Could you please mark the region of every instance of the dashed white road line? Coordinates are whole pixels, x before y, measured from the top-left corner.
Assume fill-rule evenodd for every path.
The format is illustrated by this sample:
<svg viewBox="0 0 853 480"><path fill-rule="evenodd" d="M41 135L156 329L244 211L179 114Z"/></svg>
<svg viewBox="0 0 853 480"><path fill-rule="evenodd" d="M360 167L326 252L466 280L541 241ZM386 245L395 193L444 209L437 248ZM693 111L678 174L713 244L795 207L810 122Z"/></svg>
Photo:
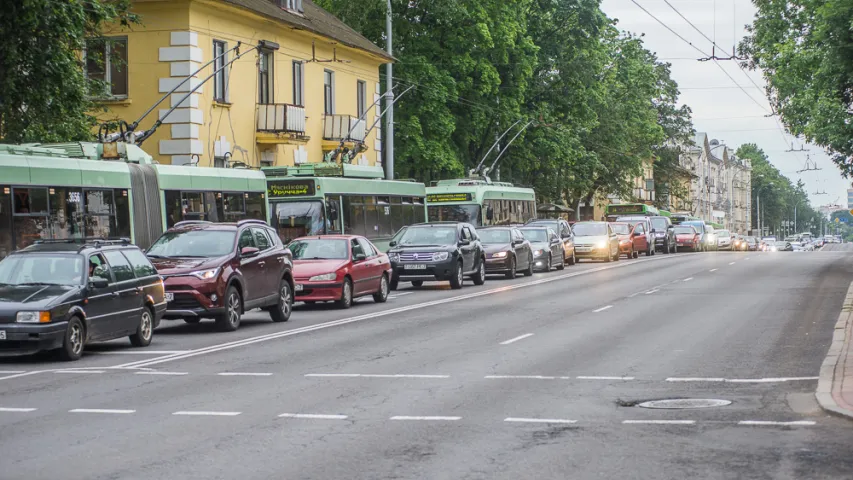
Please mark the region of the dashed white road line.
<svg viewBox="0 0 853 480"><path fill-rule="evenodd" d="M731 262L727 265L732 265L736 264L736 262Z"/></svg>
<svg viewBox="0 0 853 480"><path fill-rule="evenodd" d="M10 407L0 407L0 412L15 413L24 413L31 412L36 410L36 408L30 408Z"/></svg>
<svg viewBox="0 0 853 480"><path fill-rule="evenodd" d="M415 292L401 292L389 296L388 298L392 298L391 299L407 295L413 294Z"/></svg>
<svg viewBox="0 0 853 480"><path fill-rule="evenodd" d="M559 378L564 379L568 379L572 377L539 376L541 375L490 375L483 378L488 379L528 379L547 380L551 380Z"/></svg>
<svg viewBox="0 0 853 480"><path fill-rule="evenodd" d="M781 421L739 421L737 425L750 426L811 426L817 423L813 421L787 421L789 422Z"/></svg>
<svg viewBox="0 0 853 480"><path fill-rule="evenodd" d="M608 310L609 309L613 307L613 305L609 305L605 306L595 310L593 310L593 313L597 313Z"/></svg>
<svg viewBox="0 0 853 480"><path fill-rule="evenodd" d="M529 423L537 423L560 424L573 424L577 423L577 420L565 419L531 418L519 417L509 417L504 419L504 422Z"/></svg>
<svg viewBox="0 0 853 480"><path fill-rule="evenodd" d="M53 372L55 373L68 374L102 374L106 372L103 370L57 370Z"/></svg>
<svg viewBox="0 0 853 480"><path fill-rule="evenodd" d="M507 340L503 342L500 342L500 345L508 345L521 340L525 339L534 335L533 333L526 333L528 334L521 335L517 337Z"/></svg>
<svg viewBox="0 0 853 480"><path fill-rule="evenodd" d="M693 277L689 277L685 279L684 278L683 282L688 282L693 280Z"/></svg>
<svg viewBox="0 0 853 480"><path fill-rule="evenodd" d="M172 413L172 415L181 416L237 416L241 414L241 412L217 411L178 411Z"/></svg>
<svg viewBox="0 0 853 480"><path fill-rule="evenodd" d="M272 376L274 373L264 372L221 372L216 374L219 376L242 376L259 377L263 377Z"/></svg>
<svg viewBox="0 0 853 480"><path fill-rule="evenodd" d="M457 416L392 416L389 420L408 421L458 421L463 417Z"/></svg>
<svg viewBox="0 0 853 480"><path fill-rule="evenodd" d="M86 351L85 354L108 355L153 355L176 354L185 353L190 350L150 350L144 349L142 350L127 350L105 351Z"/></svg>
<svg viewBox="0 0 853 480"><path fill-rule="evenodd" d="M578 376L575 378L582 380L633 380L636 378L632 376Z"/></svg>
<svg viewBox="0 0 853 480"><path fill-rule="evenodd" d="M338 420L343 420L348 418L348 415L321 414L304 414L284 413L277 416L280 418L313 419Z"/></svg>
<svg viewBox="0 0 853 480"><path fill-rule="evenodd" d="M345 378L409 378L432 379L443 379L450 378L450 375L422 374L337 374L316 373L312 374L305 374L304 377L317 377L334 378L338 377Z"/></svg>
<svg viewBox="0 0 853 480"><path fill-rule="evenodd" d="M136 412L136 410L126 409L94 409L81 408L69 410L69 413L90 413L113 414L131 414Z"/></svg>
<svg viewBox="0 0 853 480"><path fill-rule="evenodd" d="M15 374L26 373L26 371L20 370L0 370L0 375L11 374Z"/></svg>
<svg viewBox="0 0 853 480"><path fill-rule="evenodd" d="M621 424L644 424L667 425L693 425L697 422L693 420L624 420Z"/></svg>
<svg viewBox="0 0 853 480"><path fill-rule="evenodd" d="M176 376L181 376L188 375L188 372L182 372L160 371L140 371L134 373L137 375L155 375Z"/></svg>
<svg viewBox="0 0 853 480"><path fill-rule="evenodd" d="M659 291L659 289L654 289L652 290L646 291L645 294L648 295L653 294Z"/></svg>
<svg viewBox="0 0 853 480"><path fill-rule="evenodd" d="M11 375L0 377L0 380L7 380L17 378L34 375L37 374L46 372L49 370L38 370L36 371L30 371Z"/></svg>
<svg viewBox="0 0 853 480"><path fill-rule="evenodd" d="M718 271L718 268L713 268L715 269L710 269L709 272L714 272Z"/></svg>

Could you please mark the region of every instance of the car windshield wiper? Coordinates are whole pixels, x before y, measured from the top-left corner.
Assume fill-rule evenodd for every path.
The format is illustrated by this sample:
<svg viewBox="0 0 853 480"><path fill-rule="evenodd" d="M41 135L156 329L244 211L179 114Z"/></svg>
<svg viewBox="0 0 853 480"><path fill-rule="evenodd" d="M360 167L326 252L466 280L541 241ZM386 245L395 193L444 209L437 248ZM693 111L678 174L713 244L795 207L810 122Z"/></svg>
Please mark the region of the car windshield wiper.
<svg viewBox="0 0 853 480"><path fill-rule="evenodd" d="M26 282L22 283L16 284L16 286L42 286L61 285L59 284L53 283L37 282Z"/></svg>
<svg viewBox="0 0 853 480"><path fill-rule="evenodd" d="M170 258L170 257L162 255L152 254L147 254L147 257L152 258Z"/></svg>

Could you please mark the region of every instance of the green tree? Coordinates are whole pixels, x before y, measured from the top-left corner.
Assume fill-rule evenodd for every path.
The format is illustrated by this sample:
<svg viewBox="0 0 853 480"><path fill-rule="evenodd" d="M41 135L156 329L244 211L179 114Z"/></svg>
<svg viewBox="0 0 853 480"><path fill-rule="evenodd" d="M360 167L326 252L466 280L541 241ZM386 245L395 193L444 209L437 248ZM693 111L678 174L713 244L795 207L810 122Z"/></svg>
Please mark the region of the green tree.
<svg viewBox="0 0 853 480"><path fill-rule="evenodd" d="M20 0L5 2L0 12L0 140L11 143L28 142L56 142L89 139L95 121L91 113L96 108L88 96L91 86L85 75L81 58L86 39L100 36L105 24L129 25L137 20L129 11L131 0Z"/></svg>
<svg viewBox="0 0 853 480"><path fill-rule="evenodd" d="M853 21L853 0L816 1L812 0L752 0L758 11L749 35L740 46L741 52L751 57L751 67L762 69L768 82L767 94L771 104L791 133L804 136L810 141L833 151L833 160L846 178L853 174L853 164L849 160L853 153L853 39L850 28Z"/></svg>

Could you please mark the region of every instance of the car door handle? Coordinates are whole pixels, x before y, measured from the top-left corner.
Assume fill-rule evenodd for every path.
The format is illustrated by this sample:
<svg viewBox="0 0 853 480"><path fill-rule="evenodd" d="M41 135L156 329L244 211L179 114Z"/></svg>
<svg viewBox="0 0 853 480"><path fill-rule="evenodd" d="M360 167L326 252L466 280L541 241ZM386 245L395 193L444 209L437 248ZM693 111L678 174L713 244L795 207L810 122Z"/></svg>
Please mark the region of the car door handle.
<svg viewBox="0 0 853 480"><path fill-rule="evenodd" d="M258 261L258 265L262 267L266 264L265 263L264 261L260 261L259 263Z"/></svg>

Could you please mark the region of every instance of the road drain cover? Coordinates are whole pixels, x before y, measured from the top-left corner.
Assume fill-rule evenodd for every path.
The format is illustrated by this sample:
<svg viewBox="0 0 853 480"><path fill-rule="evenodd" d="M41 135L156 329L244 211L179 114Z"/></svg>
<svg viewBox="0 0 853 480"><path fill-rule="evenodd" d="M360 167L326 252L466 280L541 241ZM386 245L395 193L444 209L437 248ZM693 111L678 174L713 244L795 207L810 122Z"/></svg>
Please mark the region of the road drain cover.
<svg viewBox="0 0 853 480"><path fill-rule="evenodd" d="M637 406L644 408L659 409L686 409L701 408L718 407L730 405L731 401L719 399L661 399L639 403Z"/></svg>

